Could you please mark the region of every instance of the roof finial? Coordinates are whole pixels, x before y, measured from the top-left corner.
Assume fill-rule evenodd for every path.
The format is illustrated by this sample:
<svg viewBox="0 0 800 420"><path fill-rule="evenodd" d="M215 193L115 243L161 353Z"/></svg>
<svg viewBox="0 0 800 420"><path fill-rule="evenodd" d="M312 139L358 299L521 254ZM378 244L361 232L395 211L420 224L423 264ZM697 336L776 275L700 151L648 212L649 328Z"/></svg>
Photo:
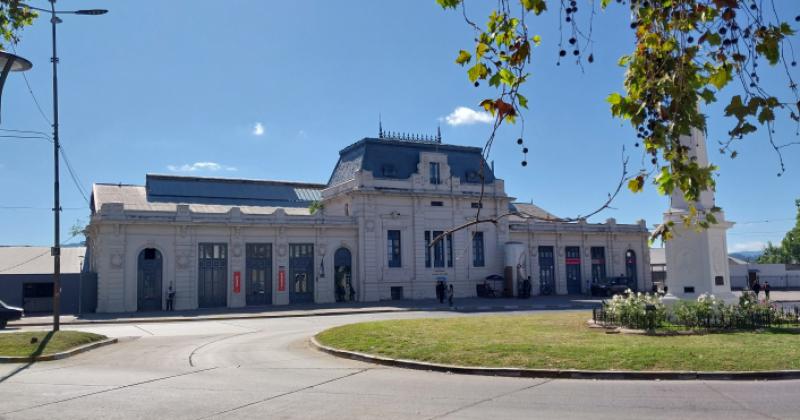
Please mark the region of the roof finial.
<svg viewBox="0 0 800 420"><path fill-rule="evenodd" d="M379 138L383 138L384 136L383 130L382 127L382 122L381 115L379 112Z"/></svg>
<svg viewBox="0 0 800 420"><path fill-rule="evenodd" d="M442 141L440 125L441 124L437 124L437 130L436 141L439 143L443 142Z"/></svg>

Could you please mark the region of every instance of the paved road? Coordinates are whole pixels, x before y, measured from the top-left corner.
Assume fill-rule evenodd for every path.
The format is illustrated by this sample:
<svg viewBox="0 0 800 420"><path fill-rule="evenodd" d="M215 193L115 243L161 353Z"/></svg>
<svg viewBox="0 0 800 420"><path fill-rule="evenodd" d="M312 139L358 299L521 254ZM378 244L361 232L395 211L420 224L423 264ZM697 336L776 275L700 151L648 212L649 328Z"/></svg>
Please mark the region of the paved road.
<svg viewBox="0 0 800 420"><path fill-rule="evenodd" d="M672 382L553 380L467 376L389 368L335 358L309 348L308 337L331 326L371 319L392 319L425 316L482 316L435 313L394 313L298 318L135 324L79 327L75 328L122 338L120 343L61 361L23 365L0 365L0 419L102 418L107 419L303 418L460 419L550 418L632 419L652 418L718 419L800 418L800 381L750 382Z"/></svg>

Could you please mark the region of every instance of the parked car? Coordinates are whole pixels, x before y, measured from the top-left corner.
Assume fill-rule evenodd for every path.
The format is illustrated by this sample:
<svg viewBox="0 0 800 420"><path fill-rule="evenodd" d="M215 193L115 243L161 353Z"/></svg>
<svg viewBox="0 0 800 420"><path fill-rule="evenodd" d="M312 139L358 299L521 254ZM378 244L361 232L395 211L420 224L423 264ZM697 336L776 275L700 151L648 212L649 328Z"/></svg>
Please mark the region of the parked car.
<svg viewBox="0 0 800 420"><path fill-rule="evenodd" d="M592 296L612 296L618 294L624 294L627 289L632 289L629 284L628 278L624 277L616 277L605 280L605 282L600 282L592 284L591 291Z"/></svg>
<svg viewBox="0 0 800 420"><path fill-rule="evenodd" d="M23 316L24 312L22 308L11 306L1 301L0 302L0 329L4 329L7 325L8 321L18 320Z"/></svg>

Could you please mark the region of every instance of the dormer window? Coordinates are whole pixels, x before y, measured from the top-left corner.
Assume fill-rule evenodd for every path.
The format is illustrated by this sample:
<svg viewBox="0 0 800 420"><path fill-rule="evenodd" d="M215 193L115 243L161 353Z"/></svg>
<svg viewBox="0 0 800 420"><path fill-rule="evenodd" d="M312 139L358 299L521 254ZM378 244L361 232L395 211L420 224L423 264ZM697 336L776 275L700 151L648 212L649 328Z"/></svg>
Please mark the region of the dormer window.
<svg viewBox="0 0 800 420"><path fill-rule="evenodd" d="M382 175L383 177L392 178L396 177L396 170L394 165L390 164L386 164L382 166Z"/></svg>
<svg viewBox="0 0 800 420"><path fill-rule="evenodd" d="M471 183L480 183L480 176L478 172L470 170L466 172L466 182Z"/></svg>
<svg viewBox="0 0 800 420"><path fill-rule="evenodd" d="M430 162L429 166L430 178L430 183L434 185L437 185L441 183L440 172L440 164L437 162Z"/></svg>

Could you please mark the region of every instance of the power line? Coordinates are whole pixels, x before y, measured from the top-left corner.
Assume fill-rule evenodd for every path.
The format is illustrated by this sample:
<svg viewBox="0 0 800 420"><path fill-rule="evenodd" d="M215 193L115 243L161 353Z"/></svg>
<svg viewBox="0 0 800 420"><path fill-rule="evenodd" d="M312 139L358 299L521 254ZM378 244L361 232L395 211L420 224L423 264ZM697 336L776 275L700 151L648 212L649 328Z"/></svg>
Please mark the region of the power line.
<svg viewBox="0 0 800 420"><path fill-rule="evenodd" d="M47 117L39 103L32 89L28 79L25 72L21 72L26 85L31 96L40 114L45 121L51 126L53 125L52 121ZM14 54L17 54L15 43L12 42L11 45Z"/></svg>
<svg viewBox="0 0 800 420"><path fill-rule="evenodd" d="M24 265L41 257L52 251L49 248L41 253L29 259L14 265L1 269L0 268L0 273L2 273ZM66 239L63 243L67 243L79 235L75 234L70 237L71 238Z"/></svg>
<svg viewBox="0 0 800 420"><path fill-rule="evenodd" d="M2 269L0 269L0 273L2 273L8 271L26 264L39 258L52 251L48 248L47 250L29 259L9 267Z"/></svg>
<svg viewBox="0 0 800 420"><path fill-rule="evenodd" d="M47 141L51 143L54 141L48 137L39 136L17 135L10 135L0 134L0 139L9 140L15 140L20 139L25 140L34 139L38 139Z"/></svg>
<svg viewBox="0 0 800 420"><path fill-rule="evenodd" d="M0 210L45 210L52 211L52 207L30 206L18 206L4 205L0 205ZM85 210L85 207L62 207L62 210Z"/></svg>
<svg viewBox="0 0 800 420"><path fill-rule="evenodd" d="M752 221L736 222L737 225L750 224L770 223L787 221L796 220L795 218L785 218L783 219L776 219L760 220Z"/></svg>
<svg viewBox="0 0 800 420"><path fill-rule="evenodd" d="M90 203L88 196L82 185L82 183L76 172L75 172L67 155L62 143L59 149L60 154L63 158L68 170L68 172L73 182L86 203L89 205Z"/></svg>
<svg viewBox="0 0 800 420"><path fill-rule="evenodd" d="M49 138L47 139L51 139L51 138L50 134L44 132L32 130L28 130L10 129L0 128L0 131L19 133L26 134L35 134L43 136Z"/></svg>

